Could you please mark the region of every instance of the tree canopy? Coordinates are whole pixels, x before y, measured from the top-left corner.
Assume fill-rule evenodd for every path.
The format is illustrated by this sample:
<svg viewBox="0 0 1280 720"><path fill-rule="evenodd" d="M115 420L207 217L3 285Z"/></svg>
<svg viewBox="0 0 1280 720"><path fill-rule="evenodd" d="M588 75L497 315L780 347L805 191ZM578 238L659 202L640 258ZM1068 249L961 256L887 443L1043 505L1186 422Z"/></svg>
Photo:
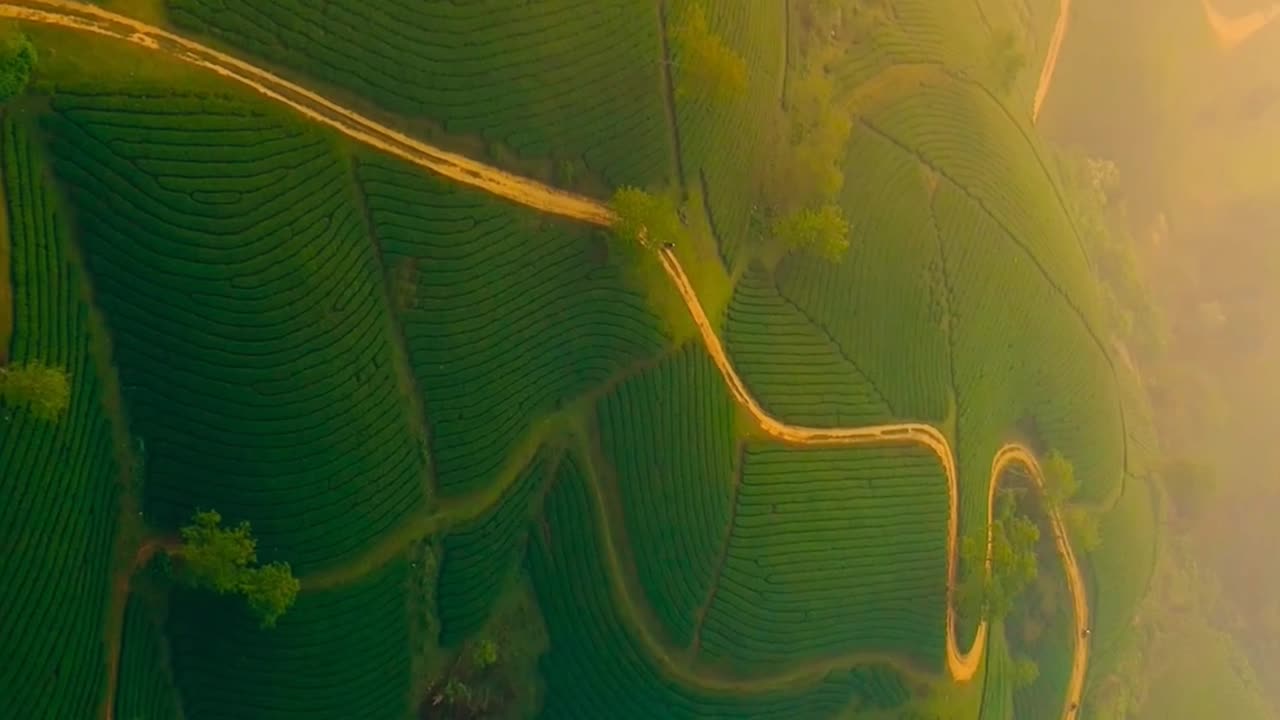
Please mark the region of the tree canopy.
<svg viewBox="0 0 1280 720"><path fill-rule="evenodd" d="M37 60L36 50L26 34L17 34L0 40L0 102L22 93L28 84Z"/></svg>
<svg viewBox="0 0 1280 720"><path fill-rule="evenodd" d="M182 528L181 569L180 578L190 586L208 588L220 594L242 594L263 627L273 627L278 619L294 602L301 586L294 576L288 563L276 562L256 567L256 541L252 536L249 522L243 522L232 528L222 528L222 516L215 511L196 511L192 524Z"/></svg>
<svg viewBox="0 0 1280 720"><path fill-rule="evenodd" d="M838 205L827 204L815 209L802 209L786 214L774 221L772 228L773 235L791 249L807 252L833 260L839 260L849 248L849 225Z"/></svg>
<svg viewBox="0 0 1280 720"><path fill-rule="evenodd" d="M997 513L991 527L991 571L986 573L986 539L984 533L974 533L963 539L961 550L962 558L969 572L959 590L961 597L966 603L976 601L981 604L984 614L997 619L1006 617L1018 596L1039 576L1036 549L1040 536L1039 528L1028 518L1017 512L1016 493L1004 491L997 502Z"/></svg>
<svg viewBox="0 0 1280 720"><path fill-rule="evenodd" d="M29 362L0 369L0 399L15 405L28 407L35 417L51 421L56 420L66 411L70 401L70 379L65 370L38 362Z"/></svg>
<svg viewBox="0 0 1280 720"><path fill-rule="evenodd" d="M744 95L747 87L747 69L745 60L725 43L722 38L711 30L703 6L699 4L692 4L685 7L675 19L671 33L677 59L676 86L677 96L698 95L719 102L725 102Z"/></svg>
<svg viewBox="0 0 1280 720"><path fill-rule="evenodd" d="M685 238L686 232L673 202L666 196L652 194L634 187L623 187L616 191L611 201L611 206L617 217L612 229L614 235L627 242L654 247L666 243L677 243Z"/></svg>

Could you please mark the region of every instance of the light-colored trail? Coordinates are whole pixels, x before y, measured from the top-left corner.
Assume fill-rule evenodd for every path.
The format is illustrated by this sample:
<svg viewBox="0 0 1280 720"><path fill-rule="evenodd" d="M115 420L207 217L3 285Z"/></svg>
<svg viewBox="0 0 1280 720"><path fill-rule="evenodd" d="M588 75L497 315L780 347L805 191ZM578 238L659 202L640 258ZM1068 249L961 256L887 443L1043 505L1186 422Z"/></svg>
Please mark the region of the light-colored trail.
<svg viewBox="0 0 1280 720"><path fill-rule="evenodd" d="M0 0L0 17L58 26L118 39L177 58L243 84L258 93L365 144L443 176L543 212L602 226L611 225L616 217L609 207L595 200L565 192L418 141L254 65L168 31L75 0ZM786 424L768 414L750 394L731 363L676 255L666 249L659 251L660 262L693 317L706 346L736 401L746 409L764 433L782 442L798 446L924 445L937 456L947 476L950 512L948 530L947 669L957 683L973 679L985 652L988 625L982 620L968 649L961 650L956 639L954 598L957 564L959 491L954 454L945 436L931 425L912 423L846 428L817 428ZM1062 718L1075 718L1071 706L1079 701L1087 662L1087 644L1081 637L1088 623L1088 611L1082 578L1059 514L1049 513L1057 546L1064 564L1075 609L1076 638L1072 675ZM1001 448L993 458L987 504L990 518L999 479L1007 466L1022 465L1041 489L1044 481L1033 454L1025 447L1011 443ZM1047 90L1066 27L1067 0L1063 0L1063 8L1037 95L1036 110ZM138 553L147 558L162 545L149 542ZM987 572L990 568L991 529L988 524ZM784 668L778 677L797 674Z"/></svg>
<svg viewBox="0 0 1280 720"><path fill-rule="evenodd" d="M1280 17L1280 1L1265 10L1257 10L1242 16L1229 18L1221 14L1210 0L1202 0L1201 4L1204 10L1207 22L1219 45L1226 51L1233 50Z"/></svg>
<svg viewBox="0 0 1280 720"><path fill-rule="evenodd" d="M537 210L600 225L610 225L613 216L606 207L591 199L563 191L419 141L261 68L163 29L84 3L67 0L4 0L0 5L0 17L59 26L118 39L169 55L245 85L264 96L289 107L310 119L328 126L354 139L448 178L483 190Z"/></svg>
<svg viewBox="0 0 1280 720"><path fill-rule="evenodd" d="M1051 87L1057 63L1069 24L1071 0L1060 0L1059 14L1051 37L1045 61L1042 68L1034 98L1032 115L1033 123L1037 120L1044 102Z"/></svg>

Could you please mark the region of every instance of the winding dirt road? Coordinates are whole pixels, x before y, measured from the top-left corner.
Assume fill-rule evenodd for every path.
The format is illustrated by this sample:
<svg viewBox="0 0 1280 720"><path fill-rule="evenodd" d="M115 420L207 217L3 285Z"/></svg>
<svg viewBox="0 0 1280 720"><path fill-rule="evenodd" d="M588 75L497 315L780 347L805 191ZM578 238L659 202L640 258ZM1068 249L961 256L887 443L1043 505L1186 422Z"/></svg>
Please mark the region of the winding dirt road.
<svg viewBox="0 0 1280 720"><path fill-rule="evenodd" d="M616 216L607 206L595 200L568 193L418 141L256 66L168 31L74 0L0 0L0 17L63 27L113 38L168 55L236 81L262 95L365 144L443 176L537 210L601 226L611 226ZM848 428L816 428L786 424L768 414L750 394L729 360L685 272L672 251L658 252L664 269L692 315L707 348L737 402L746 409L763 432L782 442L799 446L925 445L941 462L948 482L950 513L948 524L948 575L949 597L946 621L946 651L948 674L959 683L973 678L984 657L988 632L986 620L982 621L968 650L961 650L956 639L954 596L957 562L959 493L955 456L944 434L930 425L911 423ZM1051 512L1052 531L1065 568L1075 611L1076 640L1071 680L1062 718L1075 718L1072 706L1080 700L1089 650L1081 635L1088 624L1088 609L1082 577L1059 515ZM990 518L999 477L1007 466L1022 465L1042 490L1044 480L1033 454L1025 447L1011 443L1001 448L993 459L989 481L988 514ZM1046 93L1065 31L1069 0L1062 0L1063 7L1037 93L1036 112ZM142 562L164 544L151 541L138 550ZM991 529L988 525L987 568L990 572Z"/></svg>
<svg viewBox="0 0 1280 720"><path fill-rule="evenodd" d="M1069 24L1071 0L1060 0L1060 9L1051 38L1045 61L1042 67L1033 103L1033 110L1032 115L1033 123L1038 119L1041 109L1051 87L1057 63Z"/></svg>
<svg viewBox="0 0 1280 720"><path fill-rule="evenodd" d="M1221 14L1210 0L1202 0L1202 4L1208 24L1220 46L1226 51L1233 50L1280 17L1280 1L1265 10L1257 10L1242 16L1229 18Z"/></svg>

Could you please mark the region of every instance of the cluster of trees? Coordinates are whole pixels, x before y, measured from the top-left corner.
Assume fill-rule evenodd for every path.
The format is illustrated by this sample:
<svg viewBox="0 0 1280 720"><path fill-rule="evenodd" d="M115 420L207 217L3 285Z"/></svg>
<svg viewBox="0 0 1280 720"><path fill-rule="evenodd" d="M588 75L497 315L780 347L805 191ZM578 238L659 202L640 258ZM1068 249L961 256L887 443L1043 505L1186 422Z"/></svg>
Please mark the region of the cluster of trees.
<svg viewBox="0 0 1280 720"><path fill-rule="evenodd" d="M25 34L15 34L0 40L0 103L24 92L37 61L37 55L34 46Z"/></svg>
<svg viewBox="0 0 1280 720"><path fill-rule="evenodd" d="M660 247L666 244L677 244L687 236L687 231L671 198L664 195L657 195L632 187L622 187L615 192L610 204L617 217L611 231L628 246Z"/></svg>
<svg viewBox="0 0 1280 720"><path fill-rule="evenodd" d="M720 36L711 31L704 8L701 4L692 3L684 6L680 12L669 20L674 53L676 93L678 97L698 96L719 103L725 103L744 96L747 88L747 68L745 60L724 42Z"/></svg>
<svg viewBox="0 0 1280 720"><path fill-rule="evenodd" d="M990 572L986 571L987 538L984 529L971 533L963 539L961 547L961 560L967 571L957 590L959 598L965 606L980 606L983 615L994 620L1003 619L1010 611L1021 594L1038 577L1038 563L1036 549L1040 539L1040 529L1026 516L1018 512L1017 503L1021 491L1003 490L998 499L991 529L991 559Z"/></svg>
<svg viewBox="0 0 1280 720"><path fill-rule="evenodd" d="M1059 450L1051 450L1041 461L1041 468L1044 475L1045 494L1049 509L1062 517L1074 548L1088 552L1096 551L1102 544L1099 515L1087 506L1071 502L1080 487L1072 464Z"/></svg>
<svg viewBox="0 0 1280 720"><path fill-rule="evenodd" d="M29 362L0 368L0 399L7 404L28 408L35 417L50 421L57 421L68 408L70 401L70 378L65 370L38 362Z"/></svg>
<svg viewBox="0 0 1280 720"><path fill-rule="evenodd" d="M207 589L220 594L242 594L263 628L273 627L278 619L295 601L300 585L287 562L274 562L264 565L257 565L256 544L247 521L230 528L223 527L221 515L215 511L196 511L191 524L181 529L182 545L179 551L179 579L190 586Z"/></svg>

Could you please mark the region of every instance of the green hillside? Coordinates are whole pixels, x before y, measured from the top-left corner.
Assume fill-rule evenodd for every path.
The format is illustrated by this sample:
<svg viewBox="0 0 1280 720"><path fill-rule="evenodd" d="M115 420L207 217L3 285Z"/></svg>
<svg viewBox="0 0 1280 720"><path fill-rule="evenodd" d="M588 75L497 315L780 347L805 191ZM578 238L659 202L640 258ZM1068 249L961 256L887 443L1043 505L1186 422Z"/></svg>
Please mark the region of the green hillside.
<svg viewBox="0 0 1280 720"><path fill-rule="evenodd" d="M1 105L7 274L0 295L12 334L0 373L0 637L0 683L21 718L811 718L1058 717L1072 702L1073 593L1086 593L1100 652L1140 604L1159 519L1138 461L1155 453L1140 381L1119 365L1094 267L1050 147L1039 135L1030 108L1058 2L891 0L480 0L476 2L116 0L95 5L13 0L45 13L0 27L0 38L33 38L38 55L32 82ZM1014 628L956 586L988 568L960 554L965 541L985 538L995 459L1008 448L1065 456L1080 485L1068 508L1101 520L1105 545L1080 557L1088 587L1076 587L1041 515L1040 577L1060 591L1036 653L1037 684L1014 687ZM66 370L71 403L55 420L39 419L4 379L34 361ZM670 203L674 216L636 244L609 230L609 197L632 186ZM825 254L786 234L804 215L837 218L848 250ZM208 549L184 526L216 509L228 544ZM299 584L255 586L273 568ZM260 611L270 600L284 605L272 628ZM255 545L230 547L243 522Z"/></svg>

